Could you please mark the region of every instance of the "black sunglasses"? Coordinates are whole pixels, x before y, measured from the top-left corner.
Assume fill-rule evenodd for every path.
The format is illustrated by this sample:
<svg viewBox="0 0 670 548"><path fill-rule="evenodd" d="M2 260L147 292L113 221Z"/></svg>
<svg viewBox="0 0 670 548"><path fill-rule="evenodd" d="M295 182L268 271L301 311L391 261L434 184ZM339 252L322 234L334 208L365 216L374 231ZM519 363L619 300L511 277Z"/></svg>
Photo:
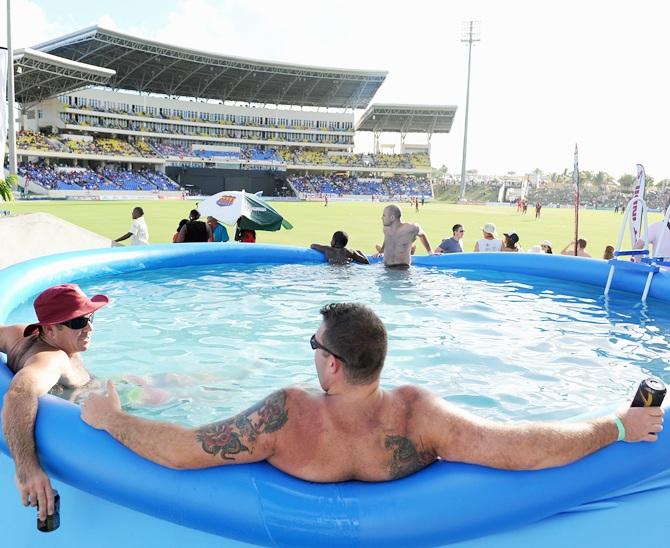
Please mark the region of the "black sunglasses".
<svg viewBox="0 0 670 548"><path fill-rule="evenodd" d="M315 334L310 337L310 345L313 350L319 349L323 350L327 352L336 358L345 363L347 361L341 357L330 350L321 344L316 340Z"/></svg>
<svg viewBox="0 0 670 548"><path fill-rule="evenodd" d="M93 324L93 313L89 316L80 316L64 322L62 322L59 324L74 330L84 329L89 323Z"/></svg>

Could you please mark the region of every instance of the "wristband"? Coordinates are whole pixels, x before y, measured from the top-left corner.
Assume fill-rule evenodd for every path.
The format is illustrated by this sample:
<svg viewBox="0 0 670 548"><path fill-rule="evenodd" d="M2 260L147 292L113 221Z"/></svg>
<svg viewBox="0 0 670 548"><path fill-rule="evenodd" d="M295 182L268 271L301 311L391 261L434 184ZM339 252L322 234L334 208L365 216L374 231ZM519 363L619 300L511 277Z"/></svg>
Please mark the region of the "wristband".
<svg viewBox="0 0 670 548"><path fill-rule="evenodd" d="M624 425L622 421L618 416L614 416L614 420L618 431L618 436L617 441L621 441L625 440L626 433Z"/></svg>

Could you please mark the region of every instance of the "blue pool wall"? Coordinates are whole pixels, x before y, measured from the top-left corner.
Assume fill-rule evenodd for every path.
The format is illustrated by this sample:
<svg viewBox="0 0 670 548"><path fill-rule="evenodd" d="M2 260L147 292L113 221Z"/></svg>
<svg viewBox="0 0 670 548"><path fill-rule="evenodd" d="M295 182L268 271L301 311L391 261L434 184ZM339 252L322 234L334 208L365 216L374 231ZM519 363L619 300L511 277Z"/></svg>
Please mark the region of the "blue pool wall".
<svg viewBox="0 0 670 548"><path fill-rule="evenodd" d="M41 401L35 429L42 464L70 496L78 489L84 498L103 499L101 519L115 506L119 513L138 511L148 521L146 531L153 531L163 523L166 530L193 532L205 546L212 539L222 542L221 537L265 545L376 545L441 544L504 531L548 518L573 507L650 490L638 485L664 485L670 463L670 438L662 436L657 444L616 444L568 467L538 472L505 472L454 463L438 463L419 473L399 481L381 484L312 484L288 477L266 463L179 473L148 462L118 444L105 433L93 430L79 420L79 408L58 398L46 395ZM0 324L12 310L43 289L57 283L85 281L149 269L227 263L322 263L323 255L307 249L264 245L231 245L185 244L80 252L38 259L0 271ZM603 261L558 256L466 253L434 257L416 257L414 265L461 269L492 270L555 278L604 287L609 265ZM641 293L647 274L627 270L616 276L612 289ZM650 298L669 300L670 280L665 272L655 275ZM3 489L1 508L11 512L30 512L20 507L17 493ZM92 503L83 507L81 516L71 515L59 535L73 529L77 519L90 519L89 511L99 513ZM4 395L12 375L0 364L0 396ZM5 482L12 463L4 455L0 465ZM17 542L28 542L34 527L18 538ZM130 534L137 540L146 532L138 529ZM3 437L0 448L7 453ZM650 307L661 303L651 300Z"/></svg>

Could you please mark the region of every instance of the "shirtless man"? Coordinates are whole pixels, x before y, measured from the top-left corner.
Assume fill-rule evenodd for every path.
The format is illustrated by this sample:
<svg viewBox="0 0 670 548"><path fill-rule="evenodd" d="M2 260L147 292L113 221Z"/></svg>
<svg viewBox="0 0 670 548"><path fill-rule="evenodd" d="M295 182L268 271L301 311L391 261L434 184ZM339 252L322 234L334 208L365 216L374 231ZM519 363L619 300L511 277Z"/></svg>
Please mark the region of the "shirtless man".
<svg viewBox="0 0 670 548"><path fill-rule="evenodd" d="M411 250L413 242L418 238L422 243L429 254L434 253L426 235L418 224L401 222L401 211L399 207L395 205L390 205L384 208L382 217L384 236L384 241L380 249L378 247L378 253L373 256L377 258L383 256L385 266L390 267L408 267L411 263Z"/></svg>
<svg viewBox="0 0 670 548"><path fill-rule="evenodd" d="M201 427L193 428L136 417L122 411L113 383L108 381L107 395L92 394L82 407L82 419L93 427L107 431L116 439L143 457L173 469L193 469L266 460L272 465L290 475L312 482L367 481L385 481L407 476L440 459L490 466L502 469L538 469L565 465L615 442L623 435L626 442L655 441L663 423L663 409L623 407L613 415L580 422L498 423L467 413L421 387L404 386L388 391L380 389L380 376L387 352L387 333L383 324L373 311L360 304L330 304L321 310L323 321L311 339L316 371L322 391L312 392L293 387L279 390L239 415Z"/></svg>
<svg viewBox="0 0 670 548"><path fill-rule="evenodd" d="M77 285L67 284L52 287L44 291L35 299L34 306L38 324L0 326L0 351L6 353L8 366L14 376L5 395L2 410L3 431L15 463L17 485L24 505L38 506L41 521L54 512L54 496L49 479L41 467L37 457L34 436L34 426L38 405L38 398L48 392L74 397L78 389L88 384L92 380L78 353L87 350L91 340L93 313L108 303L108 298L103 295L96 295L89 300Z"/></svg>
<svg viewBox="0 0 670 548"><path fill-rule="evenodd" d="M577 243L573 240L562 249L560 253L561 255L570 256L577 256L582 257L591 258L591 255L585 251L587 245L587 241L583 238L577 239Z"/></svg>
<svg viewBox="0 0 670 548"><path fill-rule="evenodd" d="M330 246L318 244L311 244L310 248L323 253L330 264L337 265L347 264L353 262L364 264L369 264L368 258L359 250L351 250L345 247L348 243L348 234L342 231L337 231L332 235Z"/></svg>

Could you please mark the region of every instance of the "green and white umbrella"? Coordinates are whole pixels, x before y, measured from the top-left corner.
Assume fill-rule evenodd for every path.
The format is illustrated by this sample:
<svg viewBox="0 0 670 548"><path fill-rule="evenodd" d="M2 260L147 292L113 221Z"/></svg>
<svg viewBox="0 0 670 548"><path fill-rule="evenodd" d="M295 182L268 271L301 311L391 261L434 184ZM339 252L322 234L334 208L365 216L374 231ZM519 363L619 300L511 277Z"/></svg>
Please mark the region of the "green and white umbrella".
<svg viewBox="0 0 670 548"><path fill-rule="evenodd" d="M238 221L240 229L251 230L276 231L283 227L287 229L293 229L291 223L286 220L274 209L260 197L241 191L224 191L211 196L198 204L197 208L201 215L214 217L221 223L229 225L237 225Z"/></svg>

